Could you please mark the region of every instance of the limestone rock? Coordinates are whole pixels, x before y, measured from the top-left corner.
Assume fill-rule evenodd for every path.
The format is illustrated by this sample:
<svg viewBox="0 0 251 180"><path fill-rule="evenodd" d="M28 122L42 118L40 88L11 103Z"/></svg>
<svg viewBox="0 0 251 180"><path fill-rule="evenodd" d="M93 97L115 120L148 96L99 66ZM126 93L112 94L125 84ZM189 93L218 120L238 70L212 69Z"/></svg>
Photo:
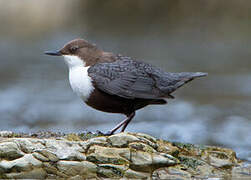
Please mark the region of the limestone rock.
<svg viewBox="0 0 251 180"><path fill-rule="evenodd" d="M34 151L40 154L42 155L40 156L43 156L50 160L51 162L55 162L59 161L59 157L53 152L49 150L45 149L40 150Z"/></svg>
<svg viewBox="0 0 251 180"><path fill-rule="evenodd" d="M129 168L127 165L121 165L105 164L99 164L98 167L98 172L99 176L106 178L112 177L115 178L120 178L124 176L124 172Z"/></svg>
<svg viewBox="0 0 251 180"><path fill-rule="evenodd" d="M247 162L243 162L237 159L235 152L229 149L209 146L202 146L159 140L149 135L140 133L121 133L110 136L106 136L91 134L65 134L45 132L32 134L19 134L4 131L0 133L0 178L21 179L69 179L73 180L88 179L171 179L194 179L222 178L233 179L244 178L248 179L251 178L251 165Z"/></svg>
<svg viewBox="0 0 251 180"><path fill-rule="evenodd" d="M186 170L182 170L178 168L169 167L171 168L161 168L157 170L153 173L153 180L157 180L162 179L160 180L171 179L191 179L191 175L190 173L185 171Z"/></svg>
<svg viewBox="0 0 251 180"><path fill-rule="evenodd" d="M132 151L131 155L131 159L132 165L139 166L137 167L142 167L143 170L149 166L153 163L152 157L150 153L139 151Z"/></svg>
<svg viewBox="0 0 251 180"><path fill-rule="evenodd" d="M130 149L133 149L147 152L152 153L157 152L155 149L148 145L144 143L140 142L133 142L129 144Z"/></svg>
<svg viewBox="0 0 251 180"><path fill-rule="evenodd" d="M106 137L95 137L88 140L89 141L84 141L80 143L80 145L85 151L89 149L91 147L89 146L97 145L106 146L108 144L107 139Z"/></svg>
<svg viewBox="0 0 251 180"><path fill-rule="evenodd" d="M16 172L6 174L6 178L11 179L33 179L35 176L37 180L38 179L44 179L48 176L47 175L46 171L42 168L38 168L34 169L30 170L32 171Z"/></svg>
<svg viewBox="0 0 251 180"><path fill-rule="evenodd" d="M32 155L37 159L41 161L46 162L50 160L50 159L37 152L32 153Z"/></svg>
<svg viewBox="0 0 251 180"><path fill-rule="evenodd" d="M124 164L129 163L130 157L130 149L128 148L116 148L104 147L95 145L91 147L90 148L88 152L87 159L87 160L93 162L100 164L112 163L113 164Z"/></svg>
<svg viewBox="0 0 251 180"><path fill-rule="evenodd" d="M15 172L16 170L17 172L24 171L29 171L33 169L34 168L40 167L42 166L42 162L36 159L30 154L26 154L22 157L11 161L3 160L0 163L0 172L7 172L11 171L11 170Z"/></svg>
<svg viewBox="0 0 251 180"><path fill-rule="evenodd" d="M57 169L61 172L65 174L70 177L76 176L77 175L84 176L86 178L92 178L96 177L97 166L94 164L90 162L86 161L80 161L82 162L74 161L67 161L64 160L57 162Z"/></svg>
<svg viewBox="0 0 251 180"><path fill-rule="evenodd" d="M235 179L251 179L251 164L249 163L242 163L241 165L235 166L232 170L232 178Z"/></svg>
<svg viewBox="0 0 251 180"><path fill-rule="evenodd" d="M21 151L27 153L31 153L37 150L37 149L41 149L44 148L44 144L45 142L41 139L33 139L19 138L15 138L17 139L13 139L13 143L14 141L19 147Z"/></svg>
<svg viewBox="0 0 251 180"><path fill-rule="evenodd" d="M11 131L0 131L0 137L13 137L13 134L15 134Z"/></svg>
<svg viewBox="0 0 251 180"><path fill-rule="evenodd" d="M167 154L161 153L156 153L152 155L152 161L153 165L162 166L167 166L174 165L178 164L178 160L172 156Z"/></svg>
<svg viewBox="0 0 251 180"><path fill-rule="evenodd" d="M122 147L129 145L128 144L128 143L138 141L139 139L135 136L125 133L121 133L113 135L108 138L113 146Z"/></svg>
<svg viewBox="0 0 251 180"><path fill-rule="evenodd" d="M158 142L157 141L157 139L156 138L151 136L147 134L141 133L137 133L138 138L139 137L142 137L149 140L150 141L154 143Z"/></svg>
<svg viewBox="0 0 251 180"><path fill-rule="evenodd" d="M125 177L131 179L151 179L151 175L148 171L148 173L146 172L142 172L136 171L129 169L125 172L124 178Z"/></svg>
<svg viewBox="0 0 251 180"><path fill-rule="evenodd" d="M0 143L0 158L7 159L14 159L22 157L24 154L19 148L17 144L14 142L4 142Z"/></svg>

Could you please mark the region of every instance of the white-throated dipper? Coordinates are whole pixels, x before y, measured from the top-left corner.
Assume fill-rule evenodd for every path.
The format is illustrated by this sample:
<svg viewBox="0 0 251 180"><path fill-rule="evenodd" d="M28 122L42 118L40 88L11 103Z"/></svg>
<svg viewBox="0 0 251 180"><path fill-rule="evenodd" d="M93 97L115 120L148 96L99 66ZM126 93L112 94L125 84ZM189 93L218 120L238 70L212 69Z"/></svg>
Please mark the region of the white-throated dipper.
<svg viewBox="0 0 251 180"><path fill-rule="evenodd" d="M122 133L135 115L135 111L148 105L157 104L166 104L166 98L175 98L170 94L186 83L198 77L206 76L208 73L196 72L187 72L175 73L165 72L162 70L149 64L132 59L134 58L114 54L109 52L105 52L94 45L83 39L76 39L69 42L61 49L57 51L46 51L45 54L55 56L63 56L65 61L69 68L69 78L70 84L74 92L82 98L86 104L100 111L114 113L120 113L126 115L127 118L105 134L110 135L123 126L121 131Z"/></svg>

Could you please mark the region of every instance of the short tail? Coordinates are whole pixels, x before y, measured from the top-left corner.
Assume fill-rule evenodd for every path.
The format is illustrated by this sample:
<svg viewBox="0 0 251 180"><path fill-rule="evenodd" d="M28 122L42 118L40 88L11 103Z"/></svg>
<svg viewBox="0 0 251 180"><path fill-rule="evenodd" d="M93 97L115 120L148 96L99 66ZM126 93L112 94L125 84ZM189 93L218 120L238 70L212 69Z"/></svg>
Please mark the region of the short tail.
<svg viewBox="0 0 251 180"><path fill-rule="evenodd" d="M167 101L164 99L157 99L153 100L149 103L159 105L163 104L167 104Z"/></svg>
<svg viewBox="0 0 251 180"><path fill-rule="evenodd" d="M180 87L196 78L203 77L208 75L208 73L198 72L192 73L194 72L183 72L181 73L172 73L172 76L175 77L175 82L170 88L169 86L169 90L168 95L169 95L173 92Z"/></svg>

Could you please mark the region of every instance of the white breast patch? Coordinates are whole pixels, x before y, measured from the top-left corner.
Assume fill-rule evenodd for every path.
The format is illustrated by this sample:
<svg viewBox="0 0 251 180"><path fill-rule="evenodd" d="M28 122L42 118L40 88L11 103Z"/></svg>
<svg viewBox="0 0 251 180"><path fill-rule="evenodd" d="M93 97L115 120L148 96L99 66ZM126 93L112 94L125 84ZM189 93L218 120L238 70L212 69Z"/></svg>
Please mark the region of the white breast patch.
<svg viewBox="0 0 251 180"><path fill-rule="evenodd" d="M88 71L87 71L89 67L73 67L75 68L71 68L69 72L69 78L70 84L74 92L79 96L85 101L87 101L87 100L94 89L94 88L91 81L92 81L90 77L88 75Z"/></svg>
<svg viewBox="0 0 251 180"><path fill-rule="evenodd" d="M88 70L89 66L87 67L84 66L85 64L81 59L75 56L67 56L66 55L65 60L69 68L69 79L72 90L86 102L94 89L94 86L93 86L91 77L88 76Z"/></svg>

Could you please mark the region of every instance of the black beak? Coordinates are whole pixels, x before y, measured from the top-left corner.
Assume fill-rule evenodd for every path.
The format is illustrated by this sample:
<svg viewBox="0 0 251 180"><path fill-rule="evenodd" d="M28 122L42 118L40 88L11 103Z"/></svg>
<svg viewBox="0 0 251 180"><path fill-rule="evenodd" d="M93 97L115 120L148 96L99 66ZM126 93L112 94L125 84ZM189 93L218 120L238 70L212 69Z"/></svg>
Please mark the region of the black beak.
<svg viewBox="0 0 251 180"><path fill-rule="evenodd" d="M61 56L62 55L60 51L46 51L44 52L46 55L57 56Z"/></svg>

